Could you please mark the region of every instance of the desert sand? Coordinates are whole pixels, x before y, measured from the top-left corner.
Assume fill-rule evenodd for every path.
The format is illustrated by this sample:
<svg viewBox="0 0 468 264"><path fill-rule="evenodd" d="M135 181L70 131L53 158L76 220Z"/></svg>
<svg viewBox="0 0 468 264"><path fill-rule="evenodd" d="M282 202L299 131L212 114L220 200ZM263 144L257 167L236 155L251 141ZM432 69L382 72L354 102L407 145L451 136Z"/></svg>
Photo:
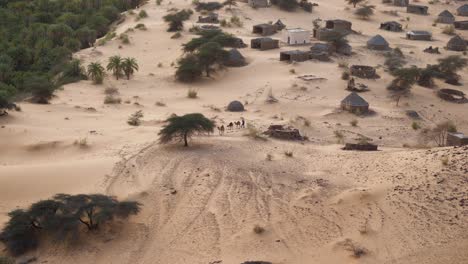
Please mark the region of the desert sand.
<svg viewBox="0 0 468 264"><path fill-rule="evenodd" d="M448 55L461 53L442 50L450 37L442 33L443 24L432 26L436 15L445 9L454 11L460 4L430 4L429 16L407 14L404 8L380 4L380 0L368 1L377 6L375 15L369 20L358 20L341 0L315 0L319 5L312 13L279 11L276 7L253 9L241 2L231 11L219 11L221 18L228 18L235 14L241 18L244 27L223 29L250 43L252 25L280 19L289 27L312 29L313 19L347 19L353 22L353 29L359 33L348 37L354 53L351 57L335 57L333 62L309 61L291 64L278 61L279 51L295 49L284 45L278 50L260 51L247 48L240 50L250 63L246 67L221 70L208 79L188 85L175 81L173 64L182 54L181 45L195 36L187 31L197 21L197 12L186 23L180 39L172 39L162 18L170 8L193 8L188 0L165 1L158 7L153 0L141 7L150 16L137 22L131 15L115 30L119 34L142 22L149 30L129 32L131 44L123 46L118 39L74 54L86 64L96 61L106 64L108 56L117 55L136 58L141 68L131 80L116 80L109 75L103 85L93 85L89 80L66 85L48 105L20 103L22 110L0 119L0 226L7 221L7 212L59 193L104 193L124 199L129 198L143 202L143 211L126 223L117 224L102 234L83 234L86 238L74 245L47 244L26 256L36 256L39 263L218 263L237 264L249 260L260 260L286 264L325 263L468 263L468 148L420 148L419 132L412 129L405 110L416 110L422 117L421 125L428 126L447 119L454 121L460 131L468 132L468 106L440 100L432 90L414 85L411 97L403 98L397 108L385 87L393 78L383 70L384 57L381 52L371 51L365 47L366 40L378 33L384 36L393 48L399 47L407 56L410 65L424 66ZM176 144L165 146L157 145L157 133L171 113L181 114L199 112L223 125L241 118L263 130L272 124L292 124L310 139L306 143L297 143L274 140L258 141L245 137L242 129L229 130L223 137L216 134L192 139L189 149ZM362 95L377 114L362 118L338 110L339 103L348 93L337 62L342 60L350 63L377 66L380 80L358 80L369 86L370 91ZM379 30L380 22L409 18L408 29L431 31L435 39L431 42L405 40L404 34ZM359 133L372 138L382 151L375 152L350 152L342 150L333 133L341 130L349 140ZM116 105L103 105L105 87L117 87L124 103ZM247 103L245 113L232 113L223 110L232 99ZM138 109L144 112L143 125L136 127L127 126L126 119ZM303 74L311 74L327 79L322 81L305 82L296 77ZM442 55L426 54L421 51L430 45L441 47ZM464 85L457 88L468 94L468 72L461 72ZM273 104L265 103L270 88L280 102ZM199 99L188 99L186 95L188 88L198 90ZM384 14L383 10L399 10L399 18ZM257 235L253 230L256 225L265 231ZM449 159L447 167L441 163L442 156ZM293 157L285 157L284 151L293 151ZM348 124L353 118L358 120L358 126ZM86 139L86 147L74 143ZM361 257L354 256L356 251L363 252ZM448 85L438 81L440 89ZM155 102L164 102L165 106L157 106ZM309 45L297 48L307 50ZM460 31L467 39L468 33Z"/></svg>

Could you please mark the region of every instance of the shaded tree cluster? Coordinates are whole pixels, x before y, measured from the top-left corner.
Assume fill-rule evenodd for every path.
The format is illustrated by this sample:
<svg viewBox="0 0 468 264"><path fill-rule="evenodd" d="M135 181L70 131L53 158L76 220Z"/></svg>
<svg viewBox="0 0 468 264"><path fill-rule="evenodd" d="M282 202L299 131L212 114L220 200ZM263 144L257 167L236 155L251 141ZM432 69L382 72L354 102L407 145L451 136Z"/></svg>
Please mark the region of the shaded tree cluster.
<svg viewBox="0 0 468 264"><path fill-rule="evenodd" d="M97 38L104 36L113 22L120 18L120 13L131 8L138 6L144 0L102 0L98 1L90 0L16 0L14 1L0 1L0 72L0 108L2 112L17 99L19 94L38 96L40 98L32 98L37 102L46 102L52 95L55 89L66 83L72 82L87 77L78 61L72 61L72 52L92 46Z"/></svg>
<svg viewBox="0 0 468 264"><path fill-rule="evenodd" d="M169 32L174 32L183 30L183 22L189 19L190 17L193 13L193 11L189 9L185 9L165 15L163 18L168 24L169 22L169 28L166 30Z"/></svg>
<svg viewBox="0 0 468 264"><path fill-rule="evenodd" d="M176 78L181 81L186 82L191 82L196 80L201 77L204 71L209 78L211 72L215 70L215 66L221 66L229 53L223 47L235 47L239 40L234 36L218 30L200 31L200 37L192 39L187 43L183 45L185 55L178 61L178 65L176 73Z"/></svg>
<svg viewBox="0 0 468 264"><path fill-rule="evenodd" d="M188 145L188 140L194 135L204 134L213 132L215 125L213 121L207 118L203 114L197 113L193 113L180 116L175 115L166 120L167 123L159 133L159 143L164 144L174 141L183 141L186 148Z"/></svg>
<svg viewBox="0 0 468 264"><path fill-rule="evenodd" d="M0 234L0 241L4 243L9 252L14 255L20 255L28 251L36 248L39 244L41 239L47 236L62 241L66 239L76 239L83 228L90 231L96 230L105 224L117 218L125 219L132 215L139 213L141 207L140 203L133 201L119 201L114 197L98 194L87 195L85 194L72 195L64 194L57 194L52 199L44 200L35 203L26 209L19 209L12 211L7 215L11 217Z"/></svg>

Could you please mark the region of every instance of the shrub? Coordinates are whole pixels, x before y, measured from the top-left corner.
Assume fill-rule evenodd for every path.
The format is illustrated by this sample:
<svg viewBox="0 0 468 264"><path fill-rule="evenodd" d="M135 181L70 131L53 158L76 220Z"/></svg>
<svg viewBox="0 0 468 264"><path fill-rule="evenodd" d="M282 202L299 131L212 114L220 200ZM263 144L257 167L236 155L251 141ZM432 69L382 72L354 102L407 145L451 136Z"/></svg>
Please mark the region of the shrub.
<svg viewBox="0 0 468 264"><path fill-rule="evenodd" d="M140 23L136 25L135 28L136 29L143 30L147 30L147 28L145 24Z"/></svg>
<svg viewBox="0 0 468 264"><path fill-rule="evenodd" d="M181 37L183 35L179 32L177 32L171 36L171 39L177 39Z"/></svg>
<svg viewBox="0 0 468 264"><path fill-rule="evenodd" d="M267 139L262 133L261 131L257 129L254 125L250 124L247 124L247 132L243 135L249 137L255 140L259 140L266 141Z"/></svg>
<svg viewBox="0 0 468 264"><path fill-rule="evenodd" d="M355 120L350 121L351 126L356 127L358 124L358 120L354 119Z"/></svg>
<svg viewBox="0 0 468 264"><path fill-rule="evenodd" d="M337 130L334 131L334 135L337 139L337 142L341 144L342 143L344 143L344 138L345 138L343 133L341 131Z"/></svg>
<svg viewBox="0 0 468 264"><path fill-rule="evenodd" d="M139 20L140 19L147 18L148 16L147 12L145 10L141 10L138 15Z"/></svg>
<svg viewBox="0 0 468 264"><path fill-rule="evenodd" d="M191 99L195 99L198 98L198 91L195 89L190 88L187 92L187 97Z"/></svg>
<svg viewBox="0 0 468 264"><path fill-rule="evenodd" d="M273 159L273 155L269 154L266 155L266 160L268 161L272 161Z"/></svg>
<svg viewBox="0 0 468 264"><path fill-rule="evenodd" d="M119 94L119 90L115 87L111 86L112 87L106 87L106 89L104 91L105 94L108 95L115 95Z"/></svg>
<svg viewBox="0 0 468 264"><path fill-rule="evenodd" d="M350 73L348 71L344 71L343 73L342 71L341 79L344 80L349 80L350 76Z"/></svg>
<svg viewBox="0 0 468 264"><path fill-rule="evenodd" d="M139 110L132 114L127 121L128 124L132 126L139 126L141 123L141 119L144 116L142 110Z"/></svg>
<svg viewBox="0 0 468 264"><path fill-rule="evenodd" d="M122 44L130 44L130 40L128 35L123 33L124 34L120 34L119 39L120 40Z"/></svg>
<svg viewBox="0 0 468 264"><path fill-rule="evenodd" d="M172 32L179 31L183 29L183 22L189 19L190 17L193 13L193 11L189 9L185 9L183 10L179 10L181 11L171 13L163 17L164 21L168 22L169 24L168 32Z"/></svg>
<svg viewBox="0 0 468 264"><path fill-rule="evenodd" d="M107 95L104 100L104 104L120 104L122 100L121 99L120 97L117 97L113 95Z"/></svg>
<svg viewBox="0 0 468 264"><path fill-rule="evenodd" d="M363 6L355 10L357 11L353 12L355 13L355 15L362 19L370 19L368 18L374 14L374 12L375 6L371 5L363 5Z"/></svg>
<svg viewBox="0 0 468 264"><path fill-rule="evenodd" d="M418 123L414 121L411 126L413 130L418 130L420 127L419 123Z"/></svg>
<svg viewBox="0 0 468 264"><path fill-rule="evenodd" d="M449 35L454 35L455 33L455 29L453 25L448 25L444 27L442 33Z"/></svg>
<svg viewBox="0 0 468 264"><path fill-rule="evenodd" d="M167 104L162 101L158 101L154 104L157 106L162 107L167 106L165 105Z"/></svg>
<svg viewBox="0 0 468 264"><path fill-rule="evenodd" d="M86 136L85 138L81 138L77 140L74 141L74 145L75 145L81 148L85 148L89 147L88 142Z"/></svg>
<svg viewBox="0 0 468 264"><path fill-rule="evenodd" d="M448 157L445 156L441 158L441 162L443 166L447 166L449 162L449 161Z"/></svg>
<svg viewBox="0 0 468 264"><path fill-rule="evenodd" d="M255 225L253 229L254 233L257 234L261 234L265 232L265 229L262 227L258 225Z"/></svg>
<svg viewBox="0 0 468 264"><path fill-rule="evenodd" d="M285 156L290 158L293 157L293 152L291 151L285 151L284 154Z"/></svg>

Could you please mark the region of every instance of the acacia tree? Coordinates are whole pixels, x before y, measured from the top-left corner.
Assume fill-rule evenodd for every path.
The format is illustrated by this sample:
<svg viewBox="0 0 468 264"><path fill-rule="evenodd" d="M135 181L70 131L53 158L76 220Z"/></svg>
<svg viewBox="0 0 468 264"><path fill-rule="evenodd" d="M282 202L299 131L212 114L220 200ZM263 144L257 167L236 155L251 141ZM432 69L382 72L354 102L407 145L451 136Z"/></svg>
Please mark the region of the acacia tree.
<svg viewBox="0 0 468 264"><path fill-rule="evenodd" d="M102 84L105 74L105 70L103 66L98 62L93 62L88 65L87 70L88 77L92 80L94 84Z"/></svg>
<svg viewBox="0 0 468 264"><path fill-rule="evenodd" d="M450 55L450 56L438 60L439 64L438 65L440 72L444 77L447 83L454 84L458 84L459 82L460 77L457 73L458 71L462 69L468 65L468 60L465 58L461 57L457 55Z"/></svg>
<svg viewBox="0 0 468 264"><path fill-rule="evenodd" d="M184 140L184 146L188 148L188 139L197 134L212 133L215 126L214 122L206 117L202 114L198 113L193 113L191 114L187 114L183 116L173 116L166 120L167 124L159 133L159 141L161 144L165 144L175 140L180 141Z"/></svg>
<svg viewBox="0 0 468 264"><path fill-rule="evenodd" d="M39 244L41 235L51 235L61 240L72 237L76 237L80 229L80 225L84 225L88 230L92 231L96 230L102 225L113 220L115 218L120 218L124 219L139 212L142 204L132 201L118 201L114 197L98 194L90 195L80 194L76 195L58 194L51 199L40 201L33 204L27 209L18 209L13 211L8 214L10 218L0 234L0 241L4 242L9 252L14 255L19 255L36 248Z"/></svg>
<svg viewBox="0 0 468 264"><path fill-rule="evenodd" d="M108 71L112 71L112 74L116 77L117 81L121 75L122 76L123 69L122 66L122 59L120 56L116 55L109 58L109 61L107 65L107 69Z"/></svg>
<svg viewBox="0 0 468 264"><path fill-rule="evenodd" d="M433 128L425 129L421 132L426 139L431 140L435 143L440 147L442 147L446 145L447 135L449 132L457 132L456 126L455 125L452 121L448 120L449 121L444 121L436 124Z"/></svg>
<svg viewBox="0 0 468 264"><path fill-rule="evenodd" d="M374 14L374 12L375 6L371 5L363 5L354 12L356 16L357 16L362 19L370 19L368 18Z"/></svg>
<svg viewBox="0 0 468 264"><path fill-rule="evenodd" d="M122 69L124 73L127 78L128 81L130 78L134 73L134 72L139 70L139 67L135 58L132 58L128 57L124 59L123 60L121 64L122 68Z"/></svg>
<svg viewBox="0 0 468 264"><path fill-rule="evenodd" d="M409 68L403 68L395 70L392 74L396 77L390 84L387 88L392 93L392 97L395 97L397 107L402 96L409 94L412 87L415 84L419 77L422 70L414 66Z"/></svg>
<svg viewBox="0 0 468 264"><path fill-rule="evenodd" d="M199 63L198 59L195 55L191 54L187 54L187 55L178 60L178 66L175 74L177 79L180 81L185 82L192 82L199 78L202 74L202 68Z"/></svg>
<svg viewBox="0 0 468 264"><path fill-rule="evenodd" d="M168 32L172 32L179 31L183 29L183 22L189 19L190 17L193 13L193 11L189 9L184 9L174 13L168 14L163 17L164 21L168 22L169 24Z"/></svg>
<svg viewBox="0 0 468 264"><path fill-rule="evenodd" d="M358 5L356 4L358 4L364 1L365 0L345 0L348 4L352 4L354 8Z"/></svg>

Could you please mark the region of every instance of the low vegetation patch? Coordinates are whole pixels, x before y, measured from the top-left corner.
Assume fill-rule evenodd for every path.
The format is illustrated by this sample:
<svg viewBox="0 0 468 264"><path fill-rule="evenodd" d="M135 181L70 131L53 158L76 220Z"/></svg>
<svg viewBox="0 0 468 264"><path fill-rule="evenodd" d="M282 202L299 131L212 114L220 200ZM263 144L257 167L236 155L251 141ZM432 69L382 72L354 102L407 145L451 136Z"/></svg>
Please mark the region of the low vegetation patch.
<svg viewBox="0 0 468 264"><path fill-rule="evenodd" d="M127 121L128 124L132 126L139 126L141 124L141 120L144 116L144 115L142 111L143 110L139 110L137 111L131 115Z"/></svg>

